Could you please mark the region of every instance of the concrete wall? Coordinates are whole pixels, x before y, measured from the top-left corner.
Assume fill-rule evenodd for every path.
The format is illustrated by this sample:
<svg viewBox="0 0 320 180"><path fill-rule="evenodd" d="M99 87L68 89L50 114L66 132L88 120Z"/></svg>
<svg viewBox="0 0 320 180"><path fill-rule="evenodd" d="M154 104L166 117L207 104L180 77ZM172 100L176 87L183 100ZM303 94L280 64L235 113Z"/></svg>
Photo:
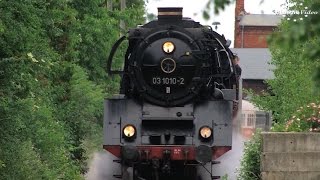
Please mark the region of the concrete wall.
<svg viewBox="0 0 320 180"><path fill-rule="evenodd" d="M320 133L262 133L262 145L261 164L262 180L320 180Z"/></svg>

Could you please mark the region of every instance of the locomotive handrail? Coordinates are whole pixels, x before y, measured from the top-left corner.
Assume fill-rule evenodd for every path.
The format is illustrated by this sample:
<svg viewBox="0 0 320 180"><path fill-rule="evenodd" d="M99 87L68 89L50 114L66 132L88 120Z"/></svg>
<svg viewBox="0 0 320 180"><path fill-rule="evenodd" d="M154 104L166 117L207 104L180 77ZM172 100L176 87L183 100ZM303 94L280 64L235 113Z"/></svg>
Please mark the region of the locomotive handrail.
<svg viewBox="0 0 320 180"><path fill-rule="evenodd" d="M108 75L119 74L123 74L123 71L115 70L114 71L111 69L112 63L113 58L115 53L119 46L126 38L126 36L122 36L121 38L117 40L115 44L113 46L110 52L107 62L107 71Z"/></svg>
<svg viewBox="0 0 320 180"><path fill-rule="evenodd" d="M227 74L232 74L234 72L231 59L228 53L225 49L220 49L218 55L219 53L219 57L220 55L220 53L223 52L227 55L227 59L230 71L231 72ZM220 61L220 56L218 59L218 61Z"/></svg>
<svg viewBox="0 0 320 180"><path fill-rule="evenodd" d="M218 64L219 71L221 68L220 56L218 50L215 50Z"/></svg>

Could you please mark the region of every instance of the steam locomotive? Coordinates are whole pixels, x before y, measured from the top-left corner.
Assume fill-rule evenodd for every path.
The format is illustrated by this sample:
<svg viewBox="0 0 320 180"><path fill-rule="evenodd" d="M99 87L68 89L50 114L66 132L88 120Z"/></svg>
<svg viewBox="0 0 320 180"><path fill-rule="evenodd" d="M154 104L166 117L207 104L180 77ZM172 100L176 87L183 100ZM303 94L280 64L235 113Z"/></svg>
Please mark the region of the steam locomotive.
<svg viewBox="0 0 320 180"><path fill-rule="evenodd" d="M104 149L108 151L120 159L114 161L120 163L122 167L133 167L133 172L130 179L141 180L179 179L192 180L199 180L198 167L205 168L212 179L217 178L212 175L212 166L217 158L231 149L232 141L232 125L233 103L237 97L237 81L234 64L232 62L233 55L228 47L230 43L225 38L214 31L209 27L182 16L182 8L158 8L158 19L128 31L128 36L120 38L114 45L110 53L107 64L107 70L109 74L121 74L120 94L105 100L104 105ZM124 59L124 68L120 71L111 70L114 55L120 44L127 39L129 43ZM121 179L126 179L124 172L114 176ZM209 165L211 168L207 168L203 165Z"/></svg>

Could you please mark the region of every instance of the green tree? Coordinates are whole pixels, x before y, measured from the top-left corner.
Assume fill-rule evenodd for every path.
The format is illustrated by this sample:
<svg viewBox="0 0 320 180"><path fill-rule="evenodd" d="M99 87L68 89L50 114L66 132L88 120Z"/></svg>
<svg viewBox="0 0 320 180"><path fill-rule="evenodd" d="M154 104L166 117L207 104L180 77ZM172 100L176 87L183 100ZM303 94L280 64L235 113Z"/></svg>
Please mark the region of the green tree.
<svg viewBox="0 0 320 180"><path fill-rule="evenodd" d="M142 24L144 21L144 5L143 0L135 0L136 3L132 4L129 0L129 5L124 12L119 11L116 7L113 11L109 11L106 7L106 1L98 0L80 0L72 2L72 7L77 10L78 14L77 17L79 22L72 28L73 37L78 37L78 42L75 48L77 49L78 57L78 64L85 68L88 73L90 79L98 83L104 83L107 78L105 71L107 57L113 44L120 36L120 26L119 28L120 19L124 21L127 27L133 28L138 24ZM120 54L124 53L125 49L122 49ZM124 61L123 57L120 61Z"/></svg>
<svg viewBox="0 0 320 180"><path fill-rule="evenodd" d="M304 59L308 59L315 62L319 61L320 55L320 46L319 42L320 28L320 17L319 19L320 13L319 11L320 7L320 2L316 0L304 0L306 1L298 0L289 0L287 1L290 6L289 10L293 11L297 11L300 13L292 13L286 16L286 18L290 24L290 28L285 31L280 32L277 36L273 37L274 41L280 45L287 49L299 49L301 45L305 45L302 55ZM313 75L317 87L320 87L320 67L318 67Z"/></svg>
<svg viewBox="0 0 320 180"><path fill-rule="evenodd" d="M274 71L275 79L269 80L267 82L269 87L271 91L271 95L266 93L264 96L254 96L253 101L261 108L273 112L273 118L280 123L284 123L299 107L311 102L319 100L319 96L314 90L314 82L312 79L313 74L316 68L320 65L319 62L309 60L305 58L301 55L307 46L302 44L300 48L295 48L288 50L284 49L281 45L275 43L270 45L270 49L272 53L272 64L274 64L276 68Z"/></svg>
<svg viewBox="0 0 320 180"><path fill-rule="evenodd" d="M208 1L204 10L203 11L203 15L204 19L209 19L213 11L214 14L219 14L220 11L223 10L229 5L236 1L237 0L208 0ZM213 10L211 9L213 6Z"/></svg>
<svg viewBox="0 0 320 180"><path fill-rule="evenodd" d="M67 92L68 93L63 93L59 103L57 104L57 108L56 115L61 122L65 123L67 129L68 135L68 143L70 146L71 158L77 161L78 166L82 167L82 171L85 171L86 167L86 163L87 155L84 148L83 148L82 144L86 136L90 136L92 133L96 133L95 129L97 125L101 125L102 114L103 106L103 89L97 85L93 82L88 80L88 77L84 69L77 65L72 64L64 70L71 74L68 82L65 87L59 89ZM102 136L100 131L99 135L100 134Z"/></svg>
<svg viewBox="0 0 320 180"><path fill-rule="evenodd" d="M107 54L113 43L119 36L119 30L118 23L120 18L125 17L129 25L129 16L134 15L130 23L140 22L142 18L143 6L133 6L129 8L127 14L117 11L109 12L103 5L103 1L71 1L67 0L47 1L43 0L33 1L18 1L2 0L0 4L0 135L0 177L6 179L81 179L81 175L85 170L87 151L91 153L93 147L98 147L87 142L96 142L102 138L102 124L103 96L115 93L118 82L109 78L104 70Z"/></svg>
<svg viewBox="0 0 320 180"><path fill-rule="evenodd" d="M261 108L273 112L273 116L280 126L279 130L283 129L286 122L296 111L300 107L310 103L320 101L319 92L316 91L314 80L313 82L314 73L320 66L320 61L310 61L310 56L305 53L310 51L310 47L314 47L318 46L318 38L317 37L302 41L293 41L290 43L295 43L294 45L284 44L286 40L282 39L287 36L294 36L289 34L295 29L298 34L297 27L297 23L292 17L289 19L285 18L280 26L278 31L274 33L270 40L269 46L272 54L272 64L274 64L276 68L274 71L275 79L267 81L271 91L271 94L266 94L263 96L254 96L253 101ZM279 42L279 38L283 40L283 42ZM301 8L293 6L292 8Z"/></svg>
<svg viewBox="0 0 320 180"><path fill-rule="evenodd" d="M1 148L0 155L3 165L0 171L1 177L5 179L57 179L61 178L68 179L80 179L79 169L70 161L69 157L68 146L65 134L66 134L64 124L58 121L53 115L54 110L50 98L51 86L46 76L50 76L47 71L55 66L43 60L37 60L31 53L24 57L3 59L0 62L0 72L3 72L0 77L1 81L0 87L1 93L0 97L1 101L0 108L0 137L1 135L0 144Z"/></svg>

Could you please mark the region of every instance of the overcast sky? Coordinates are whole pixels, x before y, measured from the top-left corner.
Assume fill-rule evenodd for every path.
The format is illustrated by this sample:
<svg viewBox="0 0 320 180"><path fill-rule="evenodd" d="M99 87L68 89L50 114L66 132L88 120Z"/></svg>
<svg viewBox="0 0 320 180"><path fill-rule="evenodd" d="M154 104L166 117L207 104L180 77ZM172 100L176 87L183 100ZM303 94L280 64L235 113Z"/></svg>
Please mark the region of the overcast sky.
<svg viewBox="0 0 320 180"><path fill-rule="evenodd" d="M196 21L197 21L204 25L212 25L213 22L220 22L221 25L218 26L217 33L224 34L227 39L234 40L234 19L235 3L229 6L222 12L218 15L211 15L211 19L209 21L205 21L202 17L202 11L205 7L208 0L150 0L146 5L147 11L157 15L157 7L183 7L183 13L184 17L190 17ZM245 0L245 8L246 12L253 14L262 14L260 13L268 14L274 14L274 12L279 12L279 11L283 12L283 6L280 6L285 3L285 0L264 0L261 4L261 0Z"/></svg>

